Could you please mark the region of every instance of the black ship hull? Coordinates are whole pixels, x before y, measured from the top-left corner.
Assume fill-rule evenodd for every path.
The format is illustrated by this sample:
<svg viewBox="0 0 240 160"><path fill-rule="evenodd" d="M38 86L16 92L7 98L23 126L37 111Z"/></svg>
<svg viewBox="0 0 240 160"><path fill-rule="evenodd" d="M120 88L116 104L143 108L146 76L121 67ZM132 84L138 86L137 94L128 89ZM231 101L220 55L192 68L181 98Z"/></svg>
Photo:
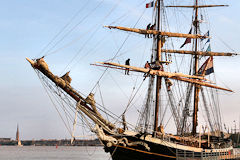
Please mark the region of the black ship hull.
<svg viewBox="0 0 240 160"><path fill-rule="evenodd" d="M118 144L114 144L110 146L104 143L104 146L105 152L110 153L112 160L164 160L162 159L167 160L180 159L178 160L193 159L197 160L204 159L219 159L217 160L226 159L233 159L231 160L237 159L235 160L240 159L240 158L235 155L232 154L234 153L226 150L228 149L223 149L218 151L213 149L214 150L208 150L208 153L204 152L205 151L201 152L194 151L190 149L188 150L184 150L180 148L182 147L171 147L166 141L166 145L162 144L158 144L153 142L145 141L141 141L149 146L150 150L148 150L144 147L141 145L136 145L130 146ZM188 148L188 145L183 147Z"/></svg>
<svg viewBox="0 0 240 160"><path fill-rule="evenodd" d="M165 150L164 147L157 149L160 151L156 152L152 152L146 151L139 149L138 149L131 147L127 147L116 145L117 146L113 146L109 148L106 148L105 146L105 151L110 153L113 160L160 160L164 159L165 160L176 159L176 155L174 152L172 153L169 152L169 150Z"/></svg>

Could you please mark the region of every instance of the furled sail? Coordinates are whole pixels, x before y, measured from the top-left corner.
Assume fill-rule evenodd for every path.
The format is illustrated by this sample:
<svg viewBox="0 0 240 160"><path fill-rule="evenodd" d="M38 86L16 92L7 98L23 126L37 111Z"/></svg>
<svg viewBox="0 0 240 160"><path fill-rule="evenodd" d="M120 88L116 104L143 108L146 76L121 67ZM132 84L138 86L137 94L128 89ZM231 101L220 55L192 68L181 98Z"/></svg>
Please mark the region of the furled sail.
<svg viewBox="0 0 240 160"><path fill-rule="evenodd" d="M137 67L126 65L122 65L117 63L109 62L95 62L98 63L108 65L117 66L125 68L128 68L133 70L136 71L147 73L154 75L156 75L169 78L176 77L183 77L190 78L199 79L206 80L205 78L201 76L189 75L184 74L180 73L164 72L165 71L155 70L150 70L149 72L149 69Z"/></svg>
<svg viewBox="0 0 240 160"><path fill-rule="evenodd" d="M208 52L196 51L198 52L193 51L177 50L170 50L162 49L161 52L170 53L186 54L194 55L209 56L230 56L239 55L235 53L216 52Z"/></svg>
<svg viewBox="0 0 240 160"><path fill-rule="evenodd" d="M116 26L104 26L110 29L117 29L125 31L138 33L141 34L149 34L165 36L170 37L187 38L191 38L195 39L199 38L201 39L210 38L207 36L203 36L198 34L194 35L196 34L189 34L177 33L169 32L165 32L154 30L139 29L135 28L131 28Z"/></svg>
<svg viewBox="0 0 240 160"><path fill-rule="evenodd" d="M154 70L150 69L150 70L145 68L137 67L126 65L122 65L117 63L109 62L96 62L104 65L116 66L131 69L132 69L132 71L142 72L150 74L173 79L190 83L196 84L202 86L211 87L209 88L214 88L231 92L233 92L232 90L216 86L211 84L207 82L202 81L207 79L201 76L189 75L184 74L180 73L176 73L166 72L159 70ZM104 66L106 67L108 66Z"/></svg>

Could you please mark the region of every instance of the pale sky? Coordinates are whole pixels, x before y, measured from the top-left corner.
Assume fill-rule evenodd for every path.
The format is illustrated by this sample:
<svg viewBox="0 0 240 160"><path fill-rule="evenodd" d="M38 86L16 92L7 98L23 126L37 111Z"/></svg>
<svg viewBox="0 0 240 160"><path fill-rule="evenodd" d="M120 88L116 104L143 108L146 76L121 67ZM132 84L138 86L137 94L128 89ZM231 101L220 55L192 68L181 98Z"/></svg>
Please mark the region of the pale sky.
<svg viewBox="0 0 240 160"><path fill-rule="evenodd" d="M144 10L145 4L150 1L130 0L90 0L86 1L70 0L66 1L62 0L41 0L37 1L29 0L10 0L1 2L0 11L0 31L1 35L0 44L1 65L0 72L2 76L0 86L0 137L15 137L17 124L19 124L20 130L20 135L22 139L37 139L70 138L70 134L68 133L34 71L24 57L37 58L47 53L46 59L51 70L56 74L61 75L67 71L71 70L71 76L73 79L72 85L85 94L89 93L101 74L102 69L88 65L93 62L108 60L114 56L127 35L126 33L103 28L102 25L117 25L133 27L141 15L143 15L136 27L143 28L151 21L152 11L151 9ZM229 4L231 7L210 9L208 15L211 21L210 28L212 34L216 39L212 44L212 50L217 51L231 51L224 43L228 45L236 52L240 53L239 36L240 38L240 0L209 0L207 4ZM220 101L225 123L230 127L234 125L233 120L239 122L240 114L240 57L226 58L216 58L215 68L215 72L220 86L231 88L235 92L232 94L220 92ZM151 42L142 37L133 33L121 51L121 56L116 60L122 63L129 57L132 61L132 65L139 65L138 59L143 62L149 59ZM125 106L118 105L120 103L127 104L127 98L112 96L116 93L108 88L104 94L107 100L106 105L112 111L122 112ZM66 31L61 34L44 52L41 52L48 44L64 27L75 14L76 16L71 22ZM129 95L131 91L126 89L129 84L134 84L133 76L123 84L122 89ZM186 34L190 27L186 26L191 22L187 21L183 26L173 26L173 28L182 29ZM191 19L190 12L181 11L183 15ZM109 88L113 82L107 84L109 80L103 79ZM121 73L118 75L124 80L125 76ZM114 103L120 108L112 107L112 103ZM142 57L144 49L147 56ZM181 4L181 0L174 0L179 4ZM170 19L174 14L169 14ZM69 32L68 36L63 36ZM142 53L139 57L137 53ZM71 28L75 29L70 32ZM64 37L63 41L60 37ZM59 41L58 45L54 46Z"/></svg>

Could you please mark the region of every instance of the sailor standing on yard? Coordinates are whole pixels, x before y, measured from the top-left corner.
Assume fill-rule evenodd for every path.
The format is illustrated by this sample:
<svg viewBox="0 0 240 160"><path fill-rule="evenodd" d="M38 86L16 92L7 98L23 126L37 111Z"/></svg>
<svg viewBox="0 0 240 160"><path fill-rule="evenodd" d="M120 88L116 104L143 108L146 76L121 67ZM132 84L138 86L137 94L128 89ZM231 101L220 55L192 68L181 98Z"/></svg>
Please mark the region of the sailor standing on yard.
<svg viewBox="0 0 240 160"><path fill-rule="evenodd" d="M150 68L150 65L148 61L145 63L144 69L145 68L147 69Z"/></svg>
<svg viewBox="0 0 240 160"><path fill-rule="evenodd" d="M149 69L148 73L145 73L143 76L146 78L148 76L151 69L151 67L148 61L145 63L145 64L144 68Z"/></svg>
<svg viewBox="0 0 240 160"><path fill-rule="evenodd" d="M130 59L129 58L125 61L125 65L128 65L129 67L130 63ZM126 68L125 73L125 75L129 75L129 68Z"/></svg>
<svg viewBox="0 0 240 160"><path fill-rule="evenodd" d="M149 30L151 26L151 23L149 23L146 28L146 30ZM149 34L145 34L145 38L149 38Z"/></svg>

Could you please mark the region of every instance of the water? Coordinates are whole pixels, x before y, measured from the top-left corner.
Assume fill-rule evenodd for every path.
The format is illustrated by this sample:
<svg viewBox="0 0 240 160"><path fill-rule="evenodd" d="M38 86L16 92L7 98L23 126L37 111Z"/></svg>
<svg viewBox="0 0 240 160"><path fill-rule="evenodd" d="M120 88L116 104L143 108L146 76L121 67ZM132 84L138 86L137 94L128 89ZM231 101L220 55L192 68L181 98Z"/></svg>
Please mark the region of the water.
<svg viewBox="0 0 240 160"><path fill-rule="evenodd" d="M54 146L24 146L20 147L16 146L0 146L0 160L111 160L110 155L109 153L105 153L103 149L103 147L80 147L64 146L60 146L57 148Z"/></svg>

